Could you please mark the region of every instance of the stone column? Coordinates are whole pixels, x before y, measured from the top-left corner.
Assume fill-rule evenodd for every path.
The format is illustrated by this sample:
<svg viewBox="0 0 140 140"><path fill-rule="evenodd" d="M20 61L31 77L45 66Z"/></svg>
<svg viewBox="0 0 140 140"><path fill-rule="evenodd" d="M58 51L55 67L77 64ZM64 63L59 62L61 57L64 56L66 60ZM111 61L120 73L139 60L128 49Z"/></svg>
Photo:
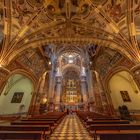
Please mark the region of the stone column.
<svg viewBox="0 0 140 140"><path fill-rule="evenodd" d="M93 106L94 112L103 112L102 100L101 99L99 88L97 77L96 73L94 72L96 71L93 71L92 76L94 81L93 86L93 90L94 94L95 102Z"/></svg>
<svg viewBox="0 0 140 140"><path fill-rule="evenodd" d="M88 72L87 77L88 75L87 83L88 81L88 86L89 98L88 103L89 101L89 107L91 112L95 111L94 110L95 96L93 90L94 90L93 87L93 81L92 70L89 69Z"/></svg>
<svg viewBox="0 0 140 140"><path fill-rule="evenodd" d="M104 114L109 113L108 104L106 96L105 91L103 86L99 75L98 72L94 71L95 73L96 78L97 82L98 92L99 90L99 95L101 99L101 105L102 103L101 107L102 105L101 109L102 107L102 113L106 113Z"/></svg>
<svg viewBox="0 0 140 140"><path fill-rule="evenodd" d="M48 98L49 102L53 103L51 102L53 102L54 94L55 80L55 60L53 60L52 64L52 68L50 72L49 73L49 78L50 76L49 81L49 91Z"/></svg>
<svg viewBox="0 0 140 140"><path fill-rule="evenodd" d="M61 83L62 77L61 76L57 76L56 79L56 87L55 100L55 110L61 111L60 110L60 100L62 89L62 81Z"/></svg>
<svg viewBox="0 0 140 140"><path fill-rule="evenodd" d="M85 76L81 76L81 90L83 98L84 108L84 110L87 110L87 106L88 100L87 91L86 78Z"/></svg>
<svg viewBox="0 0 140 140"><path fill-rule="evenodd" d="M42 78L40 83L39 92L41 94L43 94L44 90L45 80L46 73L45 73Z"/></svg>
<svg viewBox="0 0 140 140"><path fill-rule="evenodd" d="M44 88L44 92L48 100L49 96L49 82L50 76L49 78L49 73L47 71L45 78Z"/></svg>

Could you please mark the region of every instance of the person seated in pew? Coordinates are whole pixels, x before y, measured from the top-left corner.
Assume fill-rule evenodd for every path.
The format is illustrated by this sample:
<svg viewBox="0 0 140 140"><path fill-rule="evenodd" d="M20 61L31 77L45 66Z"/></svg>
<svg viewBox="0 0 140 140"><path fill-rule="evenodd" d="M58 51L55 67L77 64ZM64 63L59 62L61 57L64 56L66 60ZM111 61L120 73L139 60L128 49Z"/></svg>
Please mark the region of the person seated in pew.
<svg viewBox="0 0 140 140"><path fill-rule="evenodd" d="M132 121L134 119L132 119L129 111L126 105L122 105L124 106L119 106L118 109L119 110L121 119L128 120Z"/></svg>

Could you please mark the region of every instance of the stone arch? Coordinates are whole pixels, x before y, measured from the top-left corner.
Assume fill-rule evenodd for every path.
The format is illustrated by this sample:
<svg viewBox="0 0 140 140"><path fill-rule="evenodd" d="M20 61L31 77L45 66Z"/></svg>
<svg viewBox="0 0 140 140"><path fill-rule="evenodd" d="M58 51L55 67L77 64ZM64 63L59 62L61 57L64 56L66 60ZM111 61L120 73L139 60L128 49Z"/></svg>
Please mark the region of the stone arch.
<svg viewBox="0 0 140 140"><path fill-rule="evenodd" d="M130 110L134 110L134 109L138 110L139 109L139 105L140 95L137 93L140 93L140 91L135 81L131 72L127 69L122 68L120 69L115 69L117 70L113 72L108 79L108 93L110 96L113 105L116 110L118 109L118 106L125 105L127 105Z"/></svg>
<svg viewBox="0 0 140 140"><path fill-rule="evenodd" d="M7 76L5 84L4 84L0 99L1 105L0 103L1 113L3 114L7 114L5 115L12 114L10 115L17 114L27 114L29 110L31 101L35 92L35 83L36 79L27 72L23 70L19 70L19 69L12 72ZM21 111L21 106L24 106L24 109L23 107ZM10 106L10 111L9 109Z"/></svg>
<svg viewBox="0 0 140 140"><path fill-rule="evenodd" d="M76 72L80 75L80 67L78 67L78 66L74 64L69 64L71 65L67 64L62 70L62 75L64 75L67 71L68 70L70 69L75 71Z"/></svg>
<svg viewBox="0 0 140 140"><path fill-rule="evenodd" d="M127 68L122 66L118 67L114 68L116 69L112 69L114 70L110 72L105 80L104 84L105 82L105 86L104 86L107 93L110 93L110 91L108 87L109 80L110 80L112 76L121 71L126 71L130 73L132 75L131 71Z"/></svg>

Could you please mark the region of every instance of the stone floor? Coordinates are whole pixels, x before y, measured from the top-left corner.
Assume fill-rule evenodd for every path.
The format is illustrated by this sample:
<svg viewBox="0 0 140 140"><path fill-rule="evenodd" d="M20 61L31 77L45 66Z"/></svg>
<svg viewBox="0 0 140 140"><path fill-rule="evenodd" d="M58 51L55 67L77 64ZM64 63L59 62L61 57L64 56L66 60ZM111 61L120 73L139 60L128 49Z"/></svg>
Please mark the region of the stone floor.
<svg viewBox="0 0 140 140"><path fill-rule="evenodd" d="M65 118L55 130L52 135L51 134L50 140L93 140L93 138L89 136L89 134L82 124L79 119L76 115L67 115Z"/></svg>

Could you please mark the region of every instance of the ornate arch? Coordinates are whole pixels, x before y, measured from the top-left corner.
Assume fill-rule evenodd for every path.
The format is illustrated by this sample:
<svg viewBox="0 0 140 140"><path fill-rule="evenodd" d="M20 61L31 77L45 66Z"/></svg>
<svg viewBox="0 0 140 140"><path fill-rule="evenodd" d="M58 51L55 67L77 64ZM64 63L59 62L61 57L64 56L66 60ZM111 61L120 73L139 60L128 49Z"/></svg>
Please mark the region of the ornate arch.
<svg viewBox="0 0 140 140"><path fill-rule="evenodd" d="M115 70L114 68L112 72L111 70L111 72L107 77L107 79L106 77L104 84L105 82L105 89L107 93L110 93L109 84L110 79L117 73L123 71L125 71L129 73L133 78L136 84L137 84L137 81L136 81L132 72L133 71L131 71L127 68L122 66L118 66L120 67L116 67Z"/></svg>
<svg viewBox="0 0 140 140"><path fill-rule="evenodd" d="M68 65L70 64L67 64L62 70L62 75L63 75L69 70L73 70L79 74L80 74L80 67L77 66L73 64Z"/></svg>
<svg viewBox="0 0 140 140"><path fill-rule="evenodd" d="M10 74L6 77L5 82L2 86L1 91L2 92L4 88L7 83L7 81L12 75L16 74L20 74L25 76L32 81L33 85L33 91L37 90L36 89L36 85L37 79L33 76L27 71L21 69L17 69L13 71L9 73Z"/></svg>

